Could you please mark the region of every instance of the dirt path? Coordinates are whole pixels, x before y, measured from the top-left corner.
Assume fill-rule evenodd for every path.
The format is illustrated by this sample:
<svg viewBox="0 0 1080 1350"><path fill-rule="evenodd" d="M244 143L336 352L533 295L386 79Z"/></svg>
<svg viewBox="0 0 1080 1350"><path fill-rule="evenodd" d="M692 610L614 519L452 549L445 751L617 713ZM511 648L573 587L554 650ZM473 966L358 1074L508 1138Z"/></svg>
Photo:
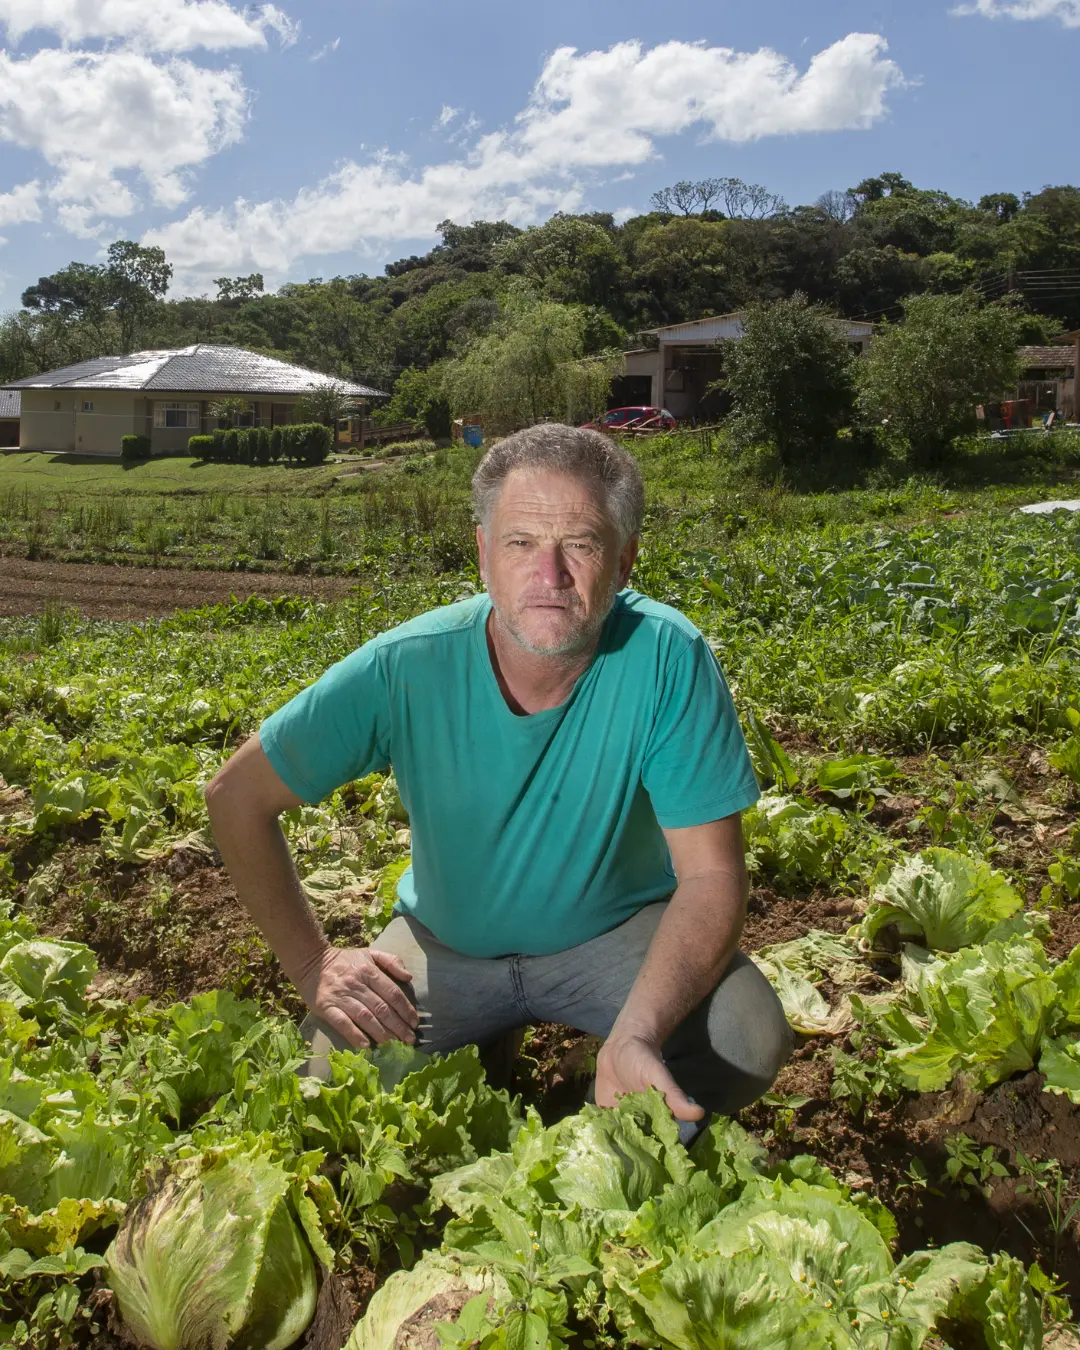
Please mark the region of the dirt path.
<svg viewBox="0 0 1080 1350"><path fill-rule="evenodd" d="M328 600L345 595L353 583L349 578L263 574L28 561L24 559L0 558L0 616L39 614L49 600L76 608L83 617L128 620L167 615L172 611L228 601L233 595L242 600L251 595L272 598L288 593Z"/></svg>

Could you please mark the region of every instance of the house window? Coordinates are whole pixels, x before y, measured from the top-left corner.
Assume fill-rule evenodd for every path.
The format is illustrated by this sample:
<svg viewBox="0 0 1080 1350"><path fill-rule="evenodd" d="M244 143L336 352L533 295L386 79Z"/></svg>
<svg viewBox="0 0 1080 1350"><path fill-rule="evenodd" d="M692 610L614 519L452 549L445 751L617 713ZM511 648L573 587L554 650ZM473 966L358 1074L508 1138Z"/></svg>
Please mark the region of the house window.
<svg viewBox="0 0 1080 1350"><path fill-rule="evenodd" d="M201 405L197 402L156 402L154 410L154 428L171 428L199 431L201 416Z"/></svg>
<svg viewBox="0 0 1080 1350"><path fill-rule="evenodd" d="M62 404L60 400L54 400L54 411L58 412L62 410Z"/></svg>
<svg viewBox="0 0 1080 1350"><path fill-rule="evenodd" d="M85 413L92 413L94 410L94 402L89 400L84 400L82 404L82 411Z"/></svg>

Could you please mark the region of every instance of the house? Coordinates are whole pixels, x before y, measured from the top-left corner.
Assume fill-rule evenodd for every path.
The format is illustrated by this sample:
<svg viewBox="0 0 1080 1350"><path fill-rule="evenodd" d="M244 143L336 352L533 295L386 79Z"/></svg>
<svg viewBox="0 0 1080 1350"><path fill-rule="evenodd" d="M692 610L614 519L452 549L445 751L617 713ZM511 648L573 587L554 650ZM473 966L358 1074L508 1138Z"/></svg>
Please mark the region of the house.
<svg viewBox="0 0 1080 1350"><path fill-rule="evenodd" d="M611 407L647 405L666 408L679 419L711 418L724 410L722 397L707 392L708 386L723 374L723 350L718 344L726 340L737 341L743 336L743 313L735 312L681 323L646 331L658 341L656 347L634 349L624 354L624 372L613 384ZM853 348L865 353L872 339L873 327L869 322L842 320L843 330Z"/></svg>
<svg viewBox="0 0 1080 1350"><path fill-rule="evenodd" d="M21 400L21 395L17 392L0 390L0 448L19 447Z"/></svg>
<svg viewBox="0 0 1080 1350"><path fill-rule="evenodd" d="M1076 418L1075 379L1080 341L1079 334L1075 345L1025 346L1018 349L1021 368L1016 400L1024 403L1026 415L1039 420L1048 413L1055 412L1065 419Z"/></svg>
<svg viewBox="0 0 1080 1350"><path fill-rule="evenodd" d="M227 396L245 398L249 407L239 424L271 427L295 421L295 405L301 396L333 382L341 385L347 395L357 400L386 396L381 391L344 381L241 348L200 344L174 350L142 351L123 356L100 357L7 384L4 388L21 396L21 424L18 444L24 449L95 455L120 456L122 436L136 434L150 436L152 455L184 454L190 436L212 431L218 424L208 409L215 400Z"/></svg>

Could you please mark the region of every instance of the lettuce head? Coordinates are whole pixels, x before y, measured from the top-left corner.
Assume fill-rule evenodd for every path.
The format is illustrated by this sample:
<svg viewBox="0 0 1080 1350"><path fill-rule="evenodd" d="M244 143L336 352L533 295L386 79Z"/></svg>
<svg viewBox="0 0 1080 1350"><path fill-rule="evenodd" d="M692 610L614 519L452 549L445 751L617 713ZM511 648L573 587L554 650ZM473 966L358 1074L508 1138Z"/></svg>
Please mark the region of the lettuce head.
<svg viewBox="0 0 1080 1350"><path fill-rule="evenodd" d="M262 1151L236 1148L207 1149L156 1173L146 1197L131 1205L119 1234L106 1253L108 1283L115 1293L125 1327L137 1344L157 1350L285 1350L306 1330L315 1312L317 1279L313 1257L287 1205L290 1175Z"/></svg>

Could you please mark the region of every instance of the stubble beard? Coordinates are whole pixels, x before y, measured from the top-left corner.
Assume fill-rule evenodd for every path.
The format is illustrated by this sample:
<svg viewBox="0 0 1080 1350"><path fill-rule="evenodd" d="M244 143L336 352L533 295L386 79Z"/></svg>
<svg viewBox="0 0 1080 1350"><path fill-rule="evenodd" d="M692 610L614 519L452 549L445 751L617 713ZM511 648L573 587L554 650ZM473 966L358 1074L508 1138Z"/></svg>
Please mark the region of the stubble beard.
<svg viewBox="0 0 1080 1350"><path fill-rule="evenodd" d="M587 616L581 618L573 631L557 642L540 645L530 639L519 619L518 611L505 612L493 604L501 628L524 650L535 656L558 658L567 658L579 656L595 646L612 607L619 589L617 580L613 578L604 603L598 607L591 617ZM579 601L573 607L580 608Z"/></svg>

